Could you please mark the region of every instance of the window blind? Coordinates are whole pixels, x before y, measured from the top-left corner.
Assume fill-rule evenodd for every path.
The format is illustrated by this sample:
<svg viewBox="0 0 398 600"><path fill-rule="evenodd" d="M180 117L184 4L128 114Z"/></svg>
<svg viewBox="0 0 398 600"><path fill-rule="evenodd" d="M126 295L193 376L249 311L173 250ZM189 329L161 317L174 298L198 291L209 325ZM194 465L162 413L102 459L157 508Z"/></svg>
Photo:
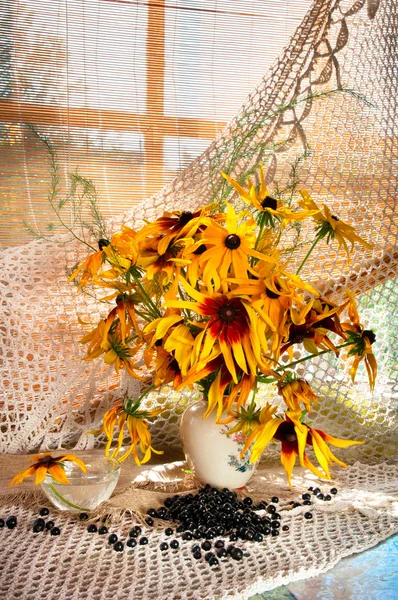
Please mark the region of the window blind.
<svg viewBox="0 0 398 600"><path fill-rule="evenodd" d="M0 0L1 49L0 54L0 172L1 207L0 242L5 247L30 241L31 235L24 223L44 230L55 220L46 198L49 180L48 158L44 146L25 124L30 124L51 143L58 155L61 188L66 189L69 172L76 171L93 180L98 190L100 210L105 217L122 212L156 192L204 150L233 115L287 43L309 6L310 0L176 0L169 1L94 0Z"/></svg>

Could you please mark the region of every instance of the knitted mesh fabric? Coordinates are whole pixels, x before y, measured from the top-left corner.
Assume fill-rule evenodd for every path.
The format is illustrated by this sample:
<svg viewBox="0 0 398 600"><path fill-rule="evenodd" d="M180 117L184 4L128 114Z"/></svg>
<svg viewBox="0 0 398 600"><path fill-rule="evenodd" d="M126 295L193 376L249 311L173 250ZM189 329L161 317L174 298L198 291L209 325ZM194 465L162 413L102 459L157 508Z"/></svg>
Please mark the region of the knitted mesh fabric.
<svg viewBox="0 0 398 600"><path fill-rule="evenodd" d="M326 201L338 215L356 226L358 233L375 244L373 250L365 253L358 246L349 262L332 247L316 249L301 274L338 301L347 287L359 294L366 325L376 327L379 374L374 395L370 394L364 372L360 369L356 386L351 385L347 372L336 370L336 358L322 356L310 365L297 370L308 378L323 400L313 417L313 424L337 436L365 440L365 444L338 453L341 458L356 465L339 473L341 500L331 507L318 506L312 523L306 523L298 513L291 513L289 534L251 550L243 569L228 561L221 570L212 570L202 561L193 561L188 550L166 556L159 551L160 533L153 533L148 547L139 547L135 555L111 553L99 536L85 535L65 517L58 518L64 534L57 540L35 538L26 545L27 524L5 536L9 536L1 562L5 579L1 585L8 598L140 598L247 598L250 594L326 570L344 556L365 549L397 531L396 504L397 477L394 453L397 440L396 412L398 393L398 336L394 332L398 310L396 193L398 145L395 121L398 73L394 65L398 36L398 16L394 3L387 0L316 0L284 52L236 116L208 149L159 193L109 225L110 231L123 223L136 225L179 206L185 210L205 204L212 189L221 183L220 170L231 161L235 143L258 123L257 134L246 141L248 157L234 167L233 175L263 160L271 187L273 181L285 182L291 164L309 146L313 154L303 163L301 183L319 202ZM14 453L59 447L91 448L95 438L85 432L96 428L113 398L138 392L138 384L125 376L119 378L100 362L83 363L84 349L77 343L81 333L78 317L95 320L101 312L94 300L79 294L66 280L65 270L85 256L81 247L72 243L66 247L43 241L34 241L21 247L3 251L1 258L1 296L3 345L1 366L4 394L2 401L0 451ZM178 419L193 394L164 388L145 399L148 407L175 400L175 407L160 416L152 426L155 448L179 447ZM289 112L277 110L298 98L341 86L366 96L373 107L349 93L340 92L295 105ZM33 520L32 510L22 506L11 508L28 522ZM278 457L277 444L265 456L269 463ZM261 142L274 153L252 152ZM274 396L270 387L260 390L263 397ZM119 528L128 529L129 517L124 516Z"/></svg>

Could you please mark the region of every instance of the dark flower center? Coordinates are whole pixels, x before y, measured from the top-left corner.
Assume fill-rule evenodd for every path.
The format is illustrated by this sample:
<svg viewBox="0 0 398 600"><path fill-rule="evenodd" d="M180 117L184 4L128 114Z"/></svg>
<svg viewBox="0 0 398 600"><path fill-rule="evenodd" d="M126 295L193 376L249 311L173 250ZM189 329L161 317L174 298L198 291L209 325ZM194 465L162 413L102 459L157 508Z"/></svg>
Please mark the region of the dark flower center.
<svg viewBox="0 0 398 600"><path fill-rule="evenodd" d="M232 306L228 305L227 306L223 306L220 310L219 315L222 320L228 322L235 320L237 313L236 309Z"/></svg>
<svg viewBox="0 0 398 600"><path fill-rule="evenodd" d="M269 208L273 209L271 210L276 210L277 208L277 200L269 196L267 196L262 200L261 205L264 209Z"/></svg>
<svg viewBox="0 0 398 600"><path fill-rule="evenodd" d="M52 463L54 459L51 456L47 456L40 459L39 462L41 466L45 466L47 467Z"/></svg>
<svg viewBox="0 0 398 600"><path fill-rule="evenodd" d="M104 247L110 245L110 241L106 239L102 238L98 241L99 250L101 251Z"/></svg>
<svg viewBox="0 0 398 600"><path fill-rule="evenodd" d="M288 421L284 421L280 426L274 436L278 441L284 442L293 443L297 441L297 436L294 428L294 424Z"/></svg>
<svg viewBox="0 0 398 600"><path fill-rule="evenodd" d="M128 295L125 293L120 293L116 298L116 304L118 304L123 301L127 299L128 299Z"/></svg>
<svg viewBox="0 0 398 600"><path fill-rule="evenodd" d="M179 223L182 227L183 226L189 222L193 217L193 213L192 213L188 211L183 211L185 212L182 212L179 218Z"/></svg>
<svg viewBox="0 0 398 600"><path fill-rule="evenodd" d="M158 339L157 341L156 339L155 346L158 346L156 347L162 346L163 339L162 341L162 339Z"/></svg>
<svg viewBox="0 0 398 600"><path fill-rule="evenodd" d="M363 339L365 336L369 341L371 345L375 342L376 338L376 334L371 330L363 330L362 335Z"/></svg>
<svg viewBox="0 0 398 600"><path fill-rule="evenodd" d="M339 221L340 219L336 216L333 215L330 217L336 221Z"/></svg>
<svg viewBox="0 0 398 600"><path fill-rule="evenodd" d="M205 245L203 244L201 244L193 253L193 254L198 255L200 255L204 253L207 249Z"/></svg>
<svg viewBox="0 0 398 600"><path fill-rule="evenodd" d="M235 234L229 234L225 239L225 246L230 249L233 250L238 248L241 244L241 240L239 236Z"/></svg>
<svg viewBox="0 0 398 600"><path fill-rule="evenodd" d="M169 365L169 369L174 372L179 374L180 370L178 363L176 359L173 359Z"/></svg>
<svg viewBox="0 0 398 600"><path fill-rule="evenodd" d="M280 297L280 295L270 290L266 287L265 290L265 292L268 298L272 299L276 299Z"/></svg>

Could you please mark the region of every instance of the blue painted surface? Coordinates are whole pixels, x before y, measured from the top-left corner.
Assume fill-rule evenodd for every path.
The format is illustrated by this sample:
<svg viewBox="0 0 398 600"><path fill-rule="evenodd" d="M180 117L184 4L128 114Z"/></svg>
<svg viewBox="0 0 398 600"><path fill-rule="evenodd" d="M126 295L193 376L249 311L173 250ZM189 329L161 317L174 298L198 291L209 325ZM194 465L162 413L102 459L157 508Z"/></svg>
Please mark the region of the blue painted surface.
<svg viewBox="0 0 398 600"><path fill-rule="evenodd" d="M298 582L252 597L253 600L398 600L398 534L360 554L354 555L342 560L330 571L313 578Z"/></svg>

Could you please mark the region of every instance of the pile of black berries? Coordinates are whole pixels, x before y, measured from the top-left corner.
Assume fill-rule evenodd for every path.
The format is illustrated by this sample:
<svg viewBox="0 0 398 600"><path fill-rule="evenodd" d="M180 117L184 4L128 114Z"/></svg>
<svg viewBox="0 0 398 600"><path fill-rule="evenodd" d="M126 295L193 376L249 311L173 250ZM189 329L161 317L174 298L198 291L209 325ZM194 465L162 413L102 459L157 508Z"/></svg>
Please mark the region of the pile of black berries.
<svg viewBox="0 0 398 600"><path fill-rule="evenodd" d="M176 532L181 533L184 541L205 539L211 540L217 537L229 536L231 541L244 540L258 542L262 542L265 536L278 536L281 525L281 516L277 509L279 498L273 497L272 502L268 504L264 501L254 505L252 498L247 497L240 501L235 492L227 489L219 490L207 484L196 494L177 495L166 499L163 505L158 510L152 509L147 510L151 519L156 518L161 520L177 522ZM265 514L259 515L260 510Z"/></svg>

